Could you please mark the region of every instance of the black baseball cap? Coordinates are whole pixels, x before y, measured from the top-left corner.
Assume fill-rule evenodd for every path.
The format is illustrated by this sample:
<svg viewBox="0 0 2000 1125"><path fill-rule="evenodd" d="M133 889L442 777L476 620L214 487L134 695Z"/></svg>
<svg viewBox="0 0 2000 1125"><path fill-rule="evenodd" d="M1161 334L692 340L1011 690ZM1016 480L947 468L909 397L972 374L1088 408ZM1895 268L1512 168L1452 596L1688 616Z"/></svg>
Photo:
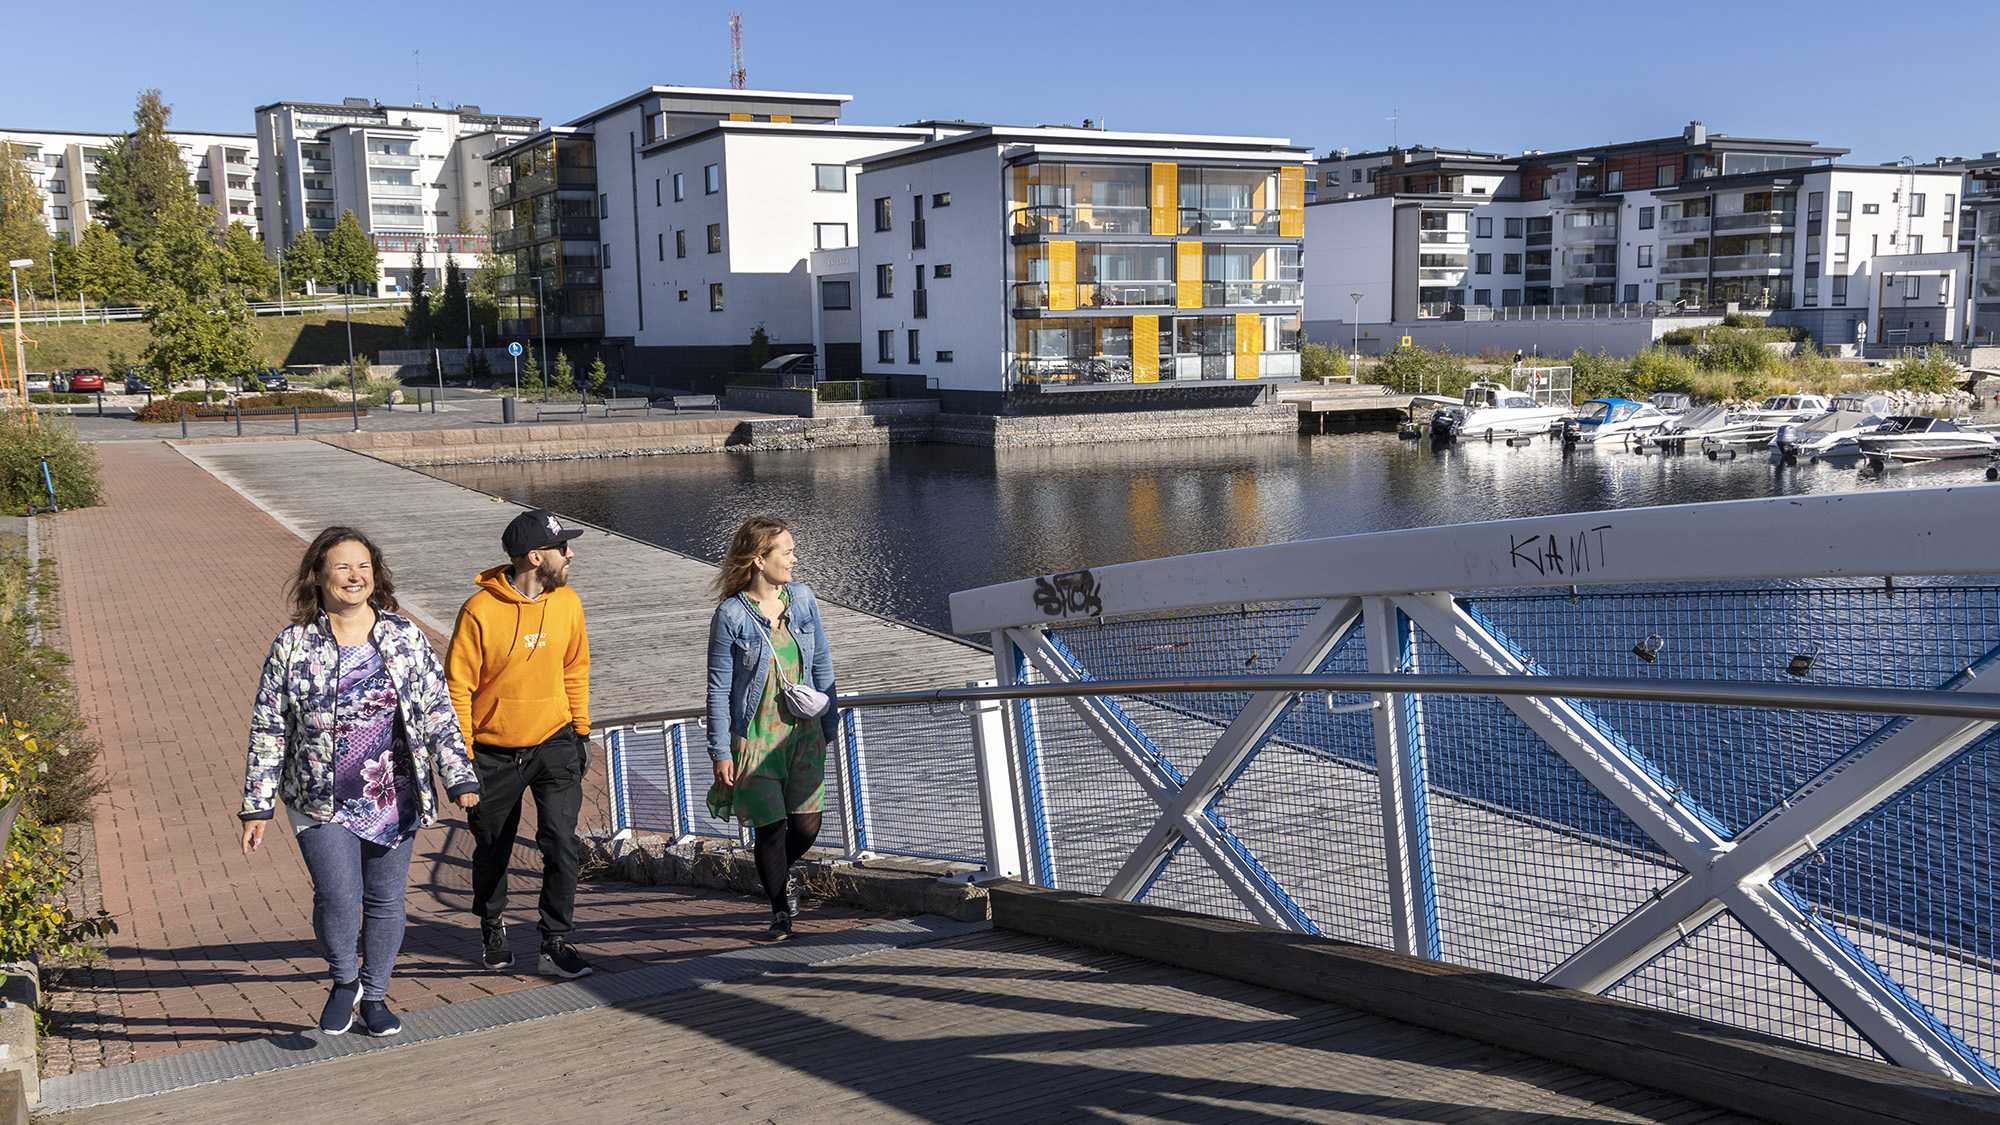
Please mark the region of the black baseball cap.
<svg viewBox="0 0 2000 1125"><path fill-rule="evenodd" d="M535 509L521 514L511 521L502 536L502 547L509 559L519 559L531 551L557 546L583 534L585 529L565 525L554 512L546 509Z"/></svg>

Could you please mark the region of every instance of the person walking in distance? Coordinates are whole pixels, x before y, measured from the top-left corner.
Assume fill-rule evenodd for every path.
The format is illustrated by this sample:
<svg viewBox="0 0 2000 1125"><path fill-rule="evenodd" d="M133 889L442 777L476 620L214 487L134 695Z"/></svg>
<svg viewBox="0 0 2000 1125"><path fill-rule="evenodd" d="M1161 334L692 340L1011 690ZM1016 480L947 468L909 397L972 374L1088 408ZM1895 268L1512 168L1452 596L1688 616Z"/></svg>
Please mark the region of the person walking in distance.
<svg viewBox="0 0 2000 1125"><path fill-rule="evenodd" d="M821 824L826 747L838 731L833 667L816 600L807 585L792 580L796 559L794 538L780 519L753 516L735 532L715 584L722 599L711 621L707 674L707 723L715 783L708 803L719 816L732 814L755 831L754 853L760 880L772 906L773 920L757 941L789 941L800 902L789 869L814 844Z"/></svg>
<svg viewBox="0 0 2000 1125"><path fill-rule="evenodd" d="M509 562L481 573L456 622L446 663L451 701L471 748L483 799L469 817L474 843L472 866L473 910L481 920L483 965L498 971L514 964L504 922L508 871L525 793L532 792L536 809L536 841L543 858L543 880L539 902L540 972L569 979L592 971L570 941L579 859L575 837L589 755L588 679L590 659L580 598L567 584L573 551L570 543L583 529L566 527L553 512L537 509L514 518L501 537Z"/></svg>
<svg viewBox="0 0 2000 1125"><path fill-rule="evenodd" d="M313 884L313 929L323 948L334 984L317 1026L328 1035L344 1034L358 1018L369 1036L394 1036L402 1026L385 1001L405 929L407 880L417 829L435 824L438 801L431 774L442 774L446 794L462 809L478 805L480 788L447 693L444 672L421 629L397 611L393 579L379 549L359 530L338 526L325 529L310 543L289 586L290 622L276 637L261 675L255 697L241 811L242 852L259 851L279 797Z"/></svg>

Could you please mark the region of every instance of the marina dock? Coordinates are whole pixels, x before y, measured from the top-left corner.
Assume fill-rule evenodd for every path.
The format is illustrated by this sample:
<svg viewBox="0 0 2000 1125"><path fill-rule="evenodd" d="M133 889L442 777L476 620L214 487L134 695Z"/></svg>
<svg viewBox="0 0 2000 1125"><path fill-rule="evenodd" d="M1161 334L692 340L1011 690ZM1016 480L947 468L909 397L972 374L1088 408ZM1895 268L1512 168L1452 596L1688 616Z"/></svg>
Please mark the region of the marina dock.
<svg viewBox="0 0 2000 1125"><path fill-rule="evenodd" d="M1369 384L1301 383L1279 389L1278 401L1292 403L1297 408L1301 433L1317 433L1354 429L1393 429L1410 418L1411 395L1393 393L1393 388Z"/></svg>

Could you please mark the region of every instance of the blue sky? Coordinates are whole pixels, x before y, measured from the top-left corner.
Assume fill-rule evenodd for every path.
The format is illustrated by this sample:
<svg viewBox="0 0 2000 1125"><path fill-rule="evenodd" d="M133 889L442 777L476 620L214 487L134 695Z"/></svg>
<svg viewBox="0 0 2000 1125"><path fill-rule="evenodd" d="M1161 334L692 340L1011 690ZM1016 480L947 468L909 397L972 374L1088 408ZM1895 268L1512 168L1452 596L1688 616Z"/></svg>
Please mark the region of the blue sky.
<svg viewBox="0 0 2000 1125"><path fill-rule="evenodd" d="M256 104L362 96L406 104L418 95L416 51L421 51L422 98L564 121L646 85L727 86L729 11L744 14L746 68L752 88L852 93L848 121L890 125L928 117L1034 124L1102 120L1115 129L1283 136L1319 150L1425 143L1512 153L1675 134L1692 118L1736 136L1805 138L1852 148L1858 162L2000 150L2000 98L1987 75L2000 34L2000 0L1623 4L1554 2L1362 4L1287 0L1252 5L1178 2L1005 5L933 0L927 3L677 2L265 5L230 13L166 12L156 1L99 0L84 18L62 5L34 5L9 19L15 42L73 45L0 75L0 127L108 130L126 128L138 89L162 88L180 128L248 132Z"/></svg>

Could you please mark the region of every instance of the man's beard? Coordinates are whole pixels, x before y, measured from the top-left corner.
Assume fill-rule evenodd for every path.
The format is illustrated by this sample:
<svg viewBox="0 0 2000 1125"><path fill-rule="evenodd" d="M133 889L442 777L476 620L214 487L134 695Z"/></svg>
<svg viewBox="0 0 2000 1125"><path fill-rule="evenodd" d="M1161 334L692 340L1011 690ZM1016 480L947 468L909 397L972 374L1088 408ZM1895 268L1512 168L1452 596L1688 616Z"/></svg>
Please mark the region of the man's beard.
<svg viewBox="0 0 2000 1125"><path fill-rule="evenodd" d="M566 558L558 557L554 559L544 559L537 569L538 576L544 589L556 589L567 585L566 566Z"/></svg>

